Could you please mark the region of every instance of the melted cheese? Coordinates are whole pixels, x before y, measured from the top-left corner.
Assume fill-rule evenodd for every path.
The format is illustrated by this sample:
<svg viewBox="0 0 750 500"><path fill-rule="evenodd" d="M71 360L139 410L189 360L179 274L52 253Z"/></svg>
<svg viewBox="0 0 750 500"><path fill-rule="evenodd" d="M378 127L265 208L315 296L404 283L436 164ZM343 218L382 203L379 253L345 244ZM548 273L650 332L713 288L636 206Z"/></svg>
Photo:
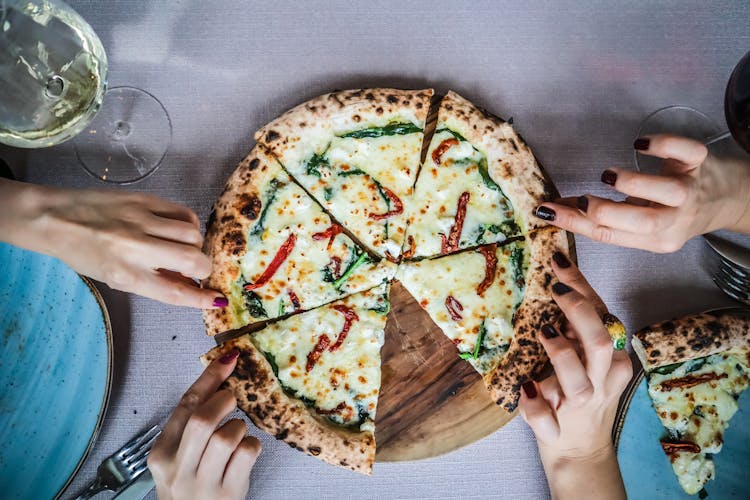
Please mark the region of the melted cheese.
<svg viewBox="0 0 750 500"><path fill-rule="evenodd" d="M374 138L358 138L329 136L324 145L297 163L285 164L289 172L338 220L345 224L359 240L381 256L388 254L396 259L400 254L406 228L408 204L418 168L423 135L420 131L402 135L390 135ZM401 201L404 207L402 212L383 219L375 219L370 216L383 214L395 208L378 188L377 183L393 192ZM314 153L325 157L327 164L317 169L320 175L308 172L307 163ZM351 174L360 170L367 175ZM362 129L369 128L363 124Z"/></svg>
<svg viewBox="0 0 750 500"><path fill-rule="evenodd" d="M358 266L347 280L337 289L325 270L332 266L332 259L339 259L340 268L337 279L364 251L343 233L337 234L328 250L329 238L315 240L312 235L326 231L332 224L331 217L278 167L277 175L268 177L268 183L260 188L263 207L268 211L262 223L262 231L256 231L260 221L251 227L247 235L247 249L239 262L241 276L230 288L231 303L238 321L237 327L262 319L278 317L295 311L293 296L300 302L297 310L307 310L335 300L343 295L368 289L392 277L396 267L389 263L366 263ZM267 283L252 292L260 299L265 315L249 311L242 288L243 283L255 283L269 266L279 250L292 233L297 237L292 251ZM276 180L276 188L271 187L272 179Z"/></svg>
<svg viewBox="0 0 750 500"><path fill-rule="evenodd" d="M721 353L682 363L669 373L650 372L648 380L648 390L659 419L668 431L672 439L684 440L697 444L701 449L701 453L677 452L671 463L683 489L690 494L697 493L708 479L713 478L713 462L705 454L719 452L723 444L723 433L729 425L729 421L738 409L737 397L750 385L750 365L747 352L735 351ZM706 381L690 387L675 387L663 386L665 382L686 377L694 377L707 374L726 375L722 378Z"/></svg>
<svg viewBox="0 0 750 500"><path fill-rule="evenodd" d="M388 286L381 285L373 289L320 308L297 315L270 325L264 329L251 335L251 342L276 365L278 379L288 393L312 405L318 413L341 425L356 425L362 430L373 430L380 383L380 352L384 339ZM335 343L344 325L344 315L335 309L335 305L344 305L354 310L359 319L352 322L349 332L340 348L334 351L325 350L311 370L307 372L308 354L314 349L323 333L329 337L331 344Z"/></svg>
<svg viewBox="0 0 750 500"><path fill-rule="evenodd" d="M463 140L447 149L442 155L439 166L433 160L433 152L446 140L456 139L447 129L433 135L426 158L417 182L409 216L409 235L413 236L416 247L414 257L427 257L441 254L441 235L448 235L455 222L459 198L465 192L470 193L458 248L505 241L506 237L516 234L507 224L515 218L510 202L500 191L489 186L480 173L480 163L486 165L486 158L468 142Z"/></svg>
<svg viewBox="0 0 750 500"><path fill-rule="evenodd" d="M480 331L485 331L477 360L470 356L469 360L479 373L486 373L495 368L511 343L514 334L512 323L513 315L523 296L523 288L516 283L517 275L525 276L526 270L525 264L519 272L512 256L513 252L526 252L526 247L521 242L496 249L497 267L495 279L481 297L477 292L477 287L485 278L485 257L478 251L460 253L436 259L413 262L400 265L396 276L449 339L453 341L460 353L467 357L475 352ZM462 317L457 320L452 318L446 302L451 295L463 309L455 311ZM523 254L523 263L528 263L528 256Z"/></svg>

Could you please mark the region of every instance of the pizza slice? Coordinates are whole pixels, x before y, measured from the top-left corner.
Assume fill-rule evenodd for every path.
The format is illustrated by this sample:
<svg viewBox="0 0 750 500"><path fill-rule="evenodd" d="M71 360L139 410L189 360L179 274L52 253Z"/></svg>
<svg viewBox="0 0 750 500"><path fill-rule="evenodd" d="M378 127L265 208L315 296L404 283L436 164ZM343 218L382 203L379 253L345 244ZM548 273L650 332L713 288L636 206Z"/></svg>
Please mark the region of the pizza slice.
<svg viewBox="0 0 750 500"><path fill-rule="evenodd" d="M395 262L399 259L406 229L406 215L419 165L426 118L433 90L408 91L391 89L336 91L311 100L287 112L258 131L254 137L275 155L287 171L360 241L380 256Z"/></svg>
<svg viewBox="0 0 750 500"><path fill-rule="evenodd" d="M435 130L416 184L408 220L409 224L404 253L406 257L421 258L447 254L463 249L485 244L499 243L544 224L531 215L541 201L551 198L554 189L529 149L510 124L478 108L454 92L449 92L441 101Z"/></svg>
<svg viewBox="0 0 750 500"><path fill-rule="evenodd" d="M553 281L550 260L555 251L567 252L568 245L566 233L556 228L548 227L531 233L526 241L515 241L503 246L493 244L434 259L402 263L397 272L397 278L450 340L455 344L460 357L467 360L481 374L495 401L511 413L516 408L521 384L540 371L548 359L537 337L537 333L543 324L555 322L560 313L552 299L549 287Z"/></svg>
<svg viewBox="0 0 750 500"><path fill-rule="evenodd" d="M209 219L204 249L213 261L213 273L204 282L204 286L221 291L231 302L227 308L204 311L204 318L209 335L320 306L349 294L372 288L395 274L395 265L385 261L377 262L360 246L347 236L343 231L302 188L292 181L282 167L260 147L256 146L232 174Z"/></svg>
<svg viewBox="0 0 750 500"><path fill-rule="evenodd" d="M295 448L332 464L367 474L371 473L375 452L374 425L381 378L381 362L380 351L384 341L384 330L389 306L387 284L274 323L259 331L230 341L210 351L202 358L205 364L233 348L240 351L236 369L225 383L238 399L238 405L258 427Z"/></svg>
<svg viewBox="0 0 750 500"><path fill-rule="evenodd" d="M723 435L738 407L738 400L742 392L750 386L750 316L746 311L729 309L713 313L706 313L664 322L642 330L634 335L632 344L644 367L648 384L648 392L656 412L668 434L660 441L683 490L690 495L699 493L707 482L715 477L715 467L712 456L722 450Z"/></svg>

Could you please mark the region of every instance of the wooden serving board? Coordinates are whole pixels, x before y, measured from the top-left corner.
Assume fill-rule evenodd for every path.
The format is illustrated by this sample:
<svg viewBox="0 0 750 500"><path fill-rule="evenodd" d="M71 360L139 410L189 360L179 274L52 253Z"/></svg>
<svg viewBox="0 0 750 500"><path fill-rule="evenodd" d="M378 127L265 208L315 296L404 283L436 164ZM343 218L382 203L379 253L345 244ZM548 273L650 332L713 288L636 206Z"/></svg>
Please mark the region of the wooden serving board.
<svg viewBox="0 0 750 500"><path fill-rule="evenodd" d="M391 309L385 329L385 342L382 352L382 379L376 419L377 462L390 462L423 459L440 455L470 444L498 430L515 416L496 405L491 399L480 376L469 363L459 358L456 348L399 282L393 282L390 293Z"/></svg>

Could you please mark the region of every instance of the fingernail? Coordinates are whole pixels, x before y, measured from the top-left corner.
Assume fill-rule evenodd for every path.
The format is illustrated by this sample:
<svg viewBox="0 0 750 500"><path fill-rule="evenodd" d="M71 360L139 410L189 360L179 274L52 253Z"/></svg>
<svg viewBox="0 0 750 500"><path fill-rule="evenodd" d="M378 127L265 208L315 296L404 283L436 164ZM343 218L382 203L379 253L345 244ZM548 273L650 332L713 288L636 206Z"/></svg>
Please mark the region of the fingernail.
<svg viewBox="0 0 750 500"><path fill-rule="evenodd" d="M554 252L552 257L554 261L560 268L564 269L569 268L571 264L569 260L562 252L557 251Z"/></svg>
<svg viewBox="0 0 750 500"><path fill-rule="evenodd" d="M569 287L569 286L561 282L558 282L554 284L553 283L552 288L553 292L557 295L561 296L568 293L573 290Z"/></svg>
<svg viewBox="0 0 750 500"><path fill-rule="evenodd" d="M589 201L587 197L585 196L579 196L576 201L577 208L583 212L587 212Z"/></svg>
<svg viewBox="0 0 750 500"><path fill-rule="evenodd" d="M611 186L614 186L616 182L617 178L617 173L611 170L608 169L603 172L601 176L601 180L602 182Z"/></svg>
<svg viewBox="0 0 750 500"><path fill-rule="evenodd" d="M537 391L535 385L533 381L526 381L522 386L524 391L529 399L534 399L537 395Z"/></svg>
<svg viewBox="0 0 750 500"><path fill-rule="evenodd" d="M228 306L229 302L227 298L222 296L218 297L216 297L213 302L213 306L219 308L223 308Z"/></svg>
<svg viewBox="0 0 750 500"><path fill-rule="evenodd" d="M239 356L240 352L236 349L232 349L232 350L226 353L221 357L219 359L220 362L225 365L230 364Z"/></svg>
<svg viewBox="0 0 750 500"><path fill-rule="evenodd" d="M542 333L546 339L552 339L559 336L559 333L553 325L549 324L544 324L541 328Z"/></svg>
<svg viewBox="0 0 750 500"><path fill-rule="evenodd" d="M555 211L550 208L543 206L538 206L535 211L535 216L541 219L548 221L554 221L556 217Z"/></svg>
<svg viewBox="0 0 750 500"><path fill-rule="evenodd" d="M650 139L642 137L639 137L634 141L633 146L635 150L643 151L648 149L650 144Z"/></svg>

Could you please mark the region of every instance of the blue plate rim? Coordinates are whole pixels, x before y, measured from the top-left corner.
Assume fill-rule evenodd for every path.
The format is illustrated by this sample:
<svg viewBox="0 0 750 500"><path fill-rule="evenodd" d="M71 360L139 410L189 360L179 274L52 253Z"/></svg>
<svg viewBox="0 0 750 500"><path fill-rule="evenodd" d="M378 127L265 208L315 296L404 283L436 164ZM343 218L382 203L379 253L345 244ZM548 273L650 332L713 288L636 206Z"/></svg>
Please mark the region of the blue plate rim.
<svg viewBox="0 0 750 500"><path fill-rule="evenodd" d="M78 462L68 478L53 498L58 500L66 491L88 457L97 439L102 426L108 408L111 391L113 371L113 343L111 323L108 310L101 294L94 284L92 280L84 276L77 274L89 290L94 297L101 311L105 329L107 352L107 373L105 385L105 390L102 401L96 424L86 447Z"/></svg>

